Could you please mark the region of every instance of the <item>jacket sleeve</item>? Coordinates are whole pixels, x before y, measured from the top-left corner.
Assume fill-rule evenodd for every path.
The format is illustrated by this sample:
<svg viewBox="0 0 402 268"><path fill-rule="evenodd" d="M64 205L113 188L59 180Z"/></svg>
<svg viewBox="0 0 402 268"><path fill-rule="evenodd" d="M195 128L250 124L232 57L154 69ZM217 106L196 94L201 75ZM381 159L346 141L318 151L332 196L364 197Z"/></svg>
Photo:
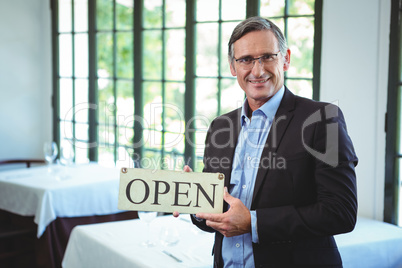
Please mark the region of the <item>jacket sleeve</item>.
<svg viewBox="0 0 402 268"><path fill-rule="evenodd" d="M335 115L324 120L320 120L310 125L311 131L309 146L305 146L307 151L308 159L304 158L289 164L288 169L292 181L300 182L294 191L301 195L313 195L312 199L307 198L308 202L292 202L278 206L266 207L257 205L257 225L260 244L269 243L276 241L292 240L332 235L353 231L356 222L357 210L357 200L355 167L358 161L354 151L352 143L347 133L344 117L338 107L330 105L337 110L331 112ZM310 187L302 189L307 182L312 182ZM327 115L330 110L326 108Z"/></svg>

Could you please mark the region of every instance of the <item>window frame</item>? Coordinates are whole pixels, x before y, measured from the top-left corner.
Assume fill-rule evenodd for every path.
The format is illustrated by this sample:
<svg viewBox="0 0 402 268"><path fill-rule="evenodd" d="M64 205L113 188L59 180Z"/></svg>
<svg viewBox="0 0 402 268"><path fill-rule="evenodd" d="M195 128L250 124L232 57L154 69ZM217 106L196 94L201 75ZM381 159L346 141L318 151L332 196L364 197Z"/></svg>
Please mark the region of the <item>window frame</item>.
<svg viewBox="0 0 402 268"><path fill-rule="evenodd" d="M386 130L386 148L385 171L384 200L384 221L390 223L401 226L402 222L398 222L401 216L399 212L402 208L399 208L398 203L400 198L401 184L399 175L401 166L397 162L402 159L402 152L398 152L402 141L401 136L401 123L402 112L401 108L402 86L402 77L399 77L402 69L401 50L401 34L402 28L401 24L402 10L402 0L392 0L391 5L391 11L389 59L388 95L385 132Z"/></svg>
<svg viewBox="0 0 402 268"><path fill-rule="evenodd" d="M186 124L184 157L185 163L194 166L196 161L195 149L191 142L195 139L196 126L192 120L196 114L195 110L196 96L195 92L196 70L196 4L197 0L186 0L185 51L186 62L185 71L184 115ZM143 22L143 17L144 4L143 0L134 0L133 27L134 42L133 47L133 60L134 68L133 83L134 113L139 119L143 118L144 95L143 90L144 77L143 70L136 66L143 66L143 35L144 31ZM59 110L60 104L59 61L58 0L51 0L52 16L52 35L53 93L52 97L53 115L53 138L60 146L60 115ZM96 0L88 0L88 40L89 48L88 103L98 104L97 77L96 36ZM323 0L315 0L314 16L313 78L312 77L313 99L319 100L322 27L322 12ZM88 134L88 144L95 144L99 142L98 131L98 117L96 109L89 109L88 114L89 129ZM246 17L260 15L260 0L246 0ZM139 144L143 139L143 122L135 119L133 144ZM98 153L97 146L89 146L87 158L91 161L98 161ZM144 145L133 149L140 158L144 155ZM287 6L290 0L285 0L285 6L285 28L284 33L286 36L286 22L289 17ZM116 163L116 150L118 146L117 135L115 136L114 150ZM220 101L217 108L220 112ZM219 18L219 26L223 22ZM220 98L220 88L217 97ZM223 79L220 75L217 79ZM292 79L290 76L285 79ZM73 135L73 140L77 139ZM221 7L221 0L219 2Z"/></svg>

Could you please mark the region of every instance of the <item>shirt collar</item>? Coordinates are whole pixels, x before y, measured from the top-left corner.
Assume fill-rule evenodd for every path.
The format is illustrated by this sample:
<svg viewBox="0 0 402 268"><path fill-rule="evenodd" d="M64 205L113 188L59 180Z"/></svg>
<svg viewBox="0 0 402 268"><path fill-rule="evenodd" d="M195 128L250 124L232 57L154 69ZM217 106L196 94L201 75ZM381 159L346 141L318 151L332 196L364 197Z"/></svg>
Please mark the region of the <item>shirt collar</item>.
<svg viewBox="0 0 402 268"><path fill-rule="evenodd" d="M273 119L275 115L283 97L285 91L283 85L282 88L270 99L263 105L259 108L253 112L253 114L262 112L267 118L272 119ZM247 119L247 112L249 108L247 98L246 98L243 104L242 108L240 122L242 126L246 117Z"/></svg>

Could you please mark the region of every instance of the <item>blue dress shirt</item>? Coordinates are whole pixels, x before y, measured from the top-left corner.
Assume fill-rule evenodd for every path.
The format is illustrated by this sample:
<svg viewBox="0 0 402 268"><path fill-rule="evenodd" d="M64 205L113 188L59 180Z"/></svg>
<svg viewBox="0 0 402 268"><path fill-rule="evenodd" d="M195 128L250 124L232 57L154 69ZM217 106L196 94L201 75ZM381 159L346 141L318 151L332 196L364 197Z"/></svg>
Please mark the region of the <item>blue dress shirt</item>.
<svg viewBox="0 0 402 268"><path fill-rule="evenodd" d="M284 94L284 87L282 87L271 99L258 109L253 112L250 120L247 116L249 107L246 99L243 104L240 121L241 129L235 151L234 160L232 167L231 178L229 192L233 197L239 198L248 209L250 209L254 188L257 173L261 155L274 117L282 99ZM224 237L222 247L222 255L224 263L224 267L237 267L241 268L246 267L254 268L254 262L252 242L259 243L258 236L256 211L250 211L251 217L251 226L252 232L237 236L231 237Z"/></svg>

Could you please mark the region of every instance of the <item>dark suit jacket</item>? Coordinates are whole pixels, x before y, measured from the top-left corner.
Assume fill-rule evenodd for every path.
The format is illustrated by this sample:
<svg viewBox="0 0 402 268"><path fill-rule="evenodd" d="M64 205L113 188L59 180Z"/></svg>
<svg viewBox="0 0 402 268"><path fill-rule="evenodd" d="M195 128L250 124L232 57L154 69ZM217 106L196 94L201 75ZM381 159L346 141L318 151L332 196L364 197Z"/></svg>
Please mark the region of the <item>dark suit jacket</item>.
<svg viewBox="0 0 402 268"><path fill-rule="evenodd" d="M252 201L251 210L256 210L259 244L253 244L255 267L342 267L341 259L333 235L352 231L356 223L357 205L355 168L358 160L347 132L343 115L338 107L327 103L318 102L296 96L286 89L268 136L261 158ZM204 158L204 172L221 172L225 174L225 185L229 186L233 159L239 133L241 108L214 119L207 134ZM222 267L221 249L223 236L216 231L214 250L214 267ZM193 218L193 222L200 228L206 231L215 231L206 225L204 221L199 222ZM227 211L227 203L223 209Z"/></svg>

